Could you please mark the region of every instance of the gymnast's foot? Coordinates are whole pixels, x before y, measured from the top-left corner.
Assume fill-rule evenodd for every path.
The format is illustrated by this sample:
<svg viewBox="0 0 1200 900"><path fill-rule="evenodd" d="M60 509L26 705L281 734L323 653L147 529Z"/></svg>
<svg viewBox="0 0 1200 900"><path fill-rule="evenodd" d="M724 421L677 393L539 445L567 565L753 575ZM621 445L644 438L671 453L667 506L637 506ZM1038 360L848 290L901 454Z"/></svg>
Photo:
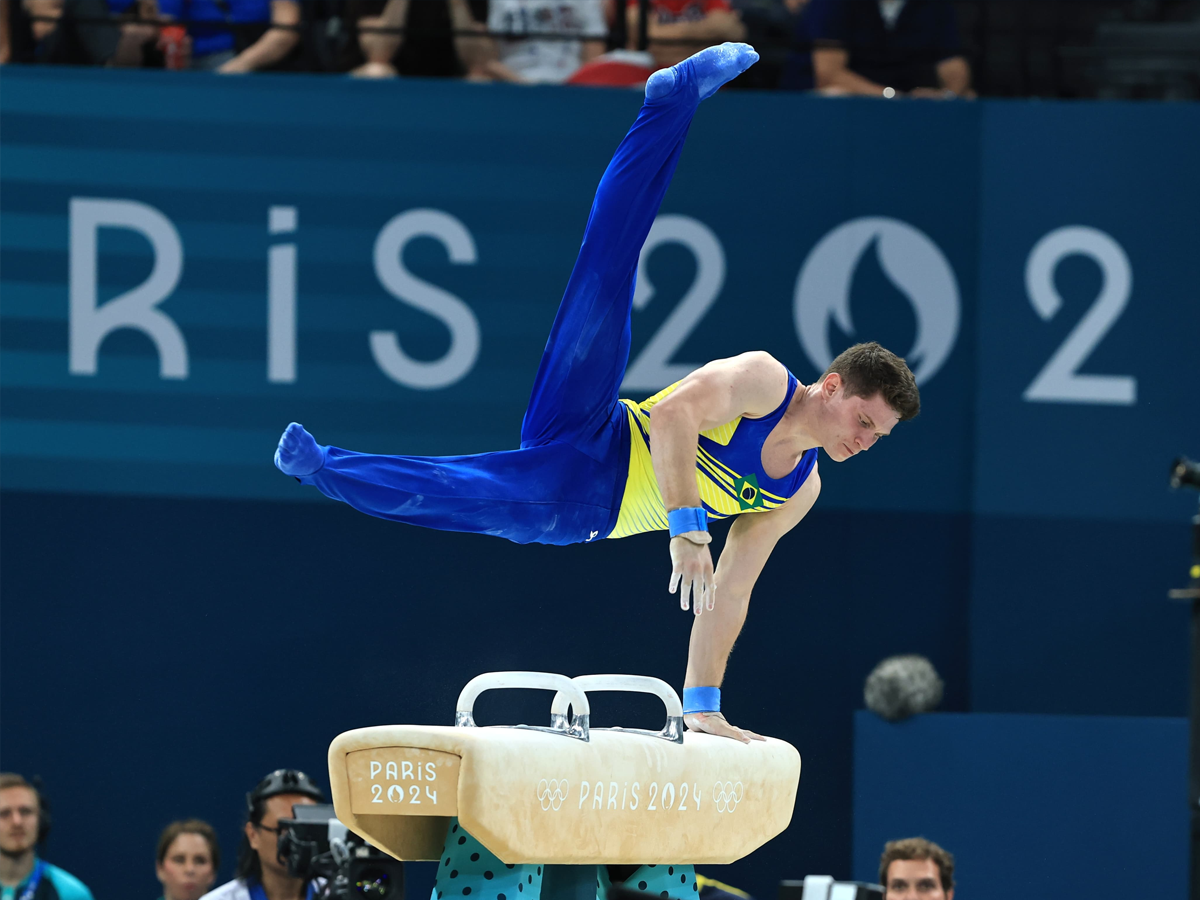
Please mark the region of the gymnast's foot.
<svg viewBox="0 0 1200 900"><path fill-rule="evenodd" d="M656 100L671 93L680 82L692 81L698 91L699 100L707 99L722 86L746 70L759 59L758 53L746 43L728 43L706 48L673 67L660 70L651 75L646 84L646 100Z"/></svg>
<svg viewBox="0 0 1200 900"><path fill-rule="evenodd" d="M313 437L299 423L290 423L281 438L274 456L274 463L285 474L297 477L312 475L324 466L324 453Z"/></svg>

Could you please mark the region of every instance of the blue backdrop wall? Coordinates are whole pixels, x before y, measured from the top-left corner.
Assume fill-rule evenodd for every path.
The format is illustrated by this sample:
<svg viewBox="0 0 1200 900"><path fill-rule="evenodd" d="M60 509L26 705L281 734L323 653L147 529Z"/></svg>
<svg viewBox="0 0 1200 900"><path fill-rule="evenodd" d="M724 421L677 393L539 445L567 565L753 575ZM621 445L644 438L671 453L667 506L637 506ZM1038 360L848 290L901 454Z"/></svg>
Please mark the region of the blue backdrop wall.
<svg viewBox="0 0 1200 900"><path fill-rule="evenodd" d="M530 383L602 169L639 107L636 94L407 81L380 85L296 76L244 78L7 68L0 77L0 427L5 767L45 776L60 813L51 855L107 896L155 890L149 859L156 830L176 815L206 815L232 848L242 794L269 768L295 764L321 771L326 743L341 729L386 721L447 721L460 684L486 668L646 672L680 683L688 624L665 593L666 547L653 535L581 548L521 547L479 537L428 533L367 518L315 496L269 466L274 443L287 421L302 421L324 442L378 452L459 453L514 447ZM848 342L876 338L910 358L922 387L923 413L870 454L842 467L825 462L820 507L781 544L761 583L726 686L731 717L796 743L806 762L796 817L787 833L725 875L764 897L779 877L851 872L851 720L866 672L887 653L925 652L948 680L947 709L1180 716L1185 709L1186 616L1163 597L1186 573L1190 500L1167 491L1164 470L1174 454L1200 451L1196 412L1200 179L1186 154L1200 137L1195 106L827 102L801 96L724 94L705 102L643 259L626 396L645 397L709 358L766 348L808 381ZM545 697L490 701L495 722L542 717ZM655 719L654 707L612 703L609 719Z"/></svg>

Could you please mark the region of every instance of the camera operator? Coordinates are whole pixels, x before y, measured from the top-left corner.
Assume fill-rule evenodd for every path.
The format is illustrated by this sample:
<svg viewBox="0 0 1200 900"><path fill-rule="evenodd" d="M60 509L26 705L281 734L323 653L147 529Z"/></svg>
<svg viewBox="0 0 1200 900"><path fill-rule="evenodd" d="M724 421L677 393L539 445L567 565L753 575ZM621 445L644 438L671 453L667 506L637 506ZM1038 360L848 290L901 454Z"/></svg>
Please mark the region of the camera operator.
<svg viewBox="0 0 1200 900"><path fill-rule="evenodd" d="M268 774L247 796L247 819L239 852L235 879L206 894L202 900L306 900L319 885L290 875L285 865L278 860L279 820L291 818L293 806L325 802L324 794L304 772L291 769L281 769Z"/></svg>
<svg viewBox="0 0 1200 900"><path fill-rule="evenodd" d="M77 878L37 857L37 848L48 836L50 822L46 803L38 788L19 775L11 773L0 773L0 897L9 900L92 900L92 893Z"/></svg>

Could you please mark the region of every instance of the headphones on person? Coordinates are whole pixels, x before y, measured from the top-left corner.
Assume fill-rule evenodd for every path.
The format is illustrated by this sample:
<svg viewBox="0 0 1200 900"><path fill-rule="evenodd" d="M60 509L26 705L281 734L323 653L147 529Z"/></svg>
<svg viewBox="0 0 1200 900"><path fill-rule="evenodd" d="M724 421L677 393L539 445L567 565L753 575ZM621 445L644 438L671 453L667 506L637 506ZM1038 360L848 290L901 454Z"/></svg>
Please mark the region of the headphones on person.
<svg viewBox="0 0 1200 900"><path fill-rule="evenodd" d="M49 803L45 795L42 781L39 776L34 776L29 782L38 798L38 827L36 843L39 847L44 844L49 836L52 824L52 817Z"/></svg>
<svg viewBox="0 0 1200 900"><path fill-rule="evenodd" d="M297 769L278 769L265 776L251 792L246 794L248 820L254 822L256 811L260 820L262 815L262 804L271 797L283 794L296 794L310 798L319 803L325 802L325 796L323 792L308 775Z"/></svg>

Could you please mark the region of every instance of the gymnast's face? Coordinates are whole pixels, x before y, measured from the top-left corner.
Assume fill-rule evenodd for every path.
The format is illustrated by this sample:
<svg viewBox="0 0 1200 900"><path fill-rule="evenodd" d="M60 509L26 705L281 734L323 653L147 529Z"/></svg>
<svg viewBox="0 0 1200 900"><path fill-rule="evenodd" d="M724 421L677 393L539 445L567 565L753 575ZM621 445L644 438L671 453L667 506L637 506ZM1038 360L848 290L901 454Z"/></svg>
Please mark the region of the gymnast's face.
<svg viewBox="0 0 1200 900"><path fill-rule="evenodd" d="M899 416L878 394L869 398L846 395L844 382L838 374L830 373L821 384L821 395L824 401L820 424L819 438L822 446L833 461L840 462L871 448L879 438L888 435L899 421Z"/></svg>

